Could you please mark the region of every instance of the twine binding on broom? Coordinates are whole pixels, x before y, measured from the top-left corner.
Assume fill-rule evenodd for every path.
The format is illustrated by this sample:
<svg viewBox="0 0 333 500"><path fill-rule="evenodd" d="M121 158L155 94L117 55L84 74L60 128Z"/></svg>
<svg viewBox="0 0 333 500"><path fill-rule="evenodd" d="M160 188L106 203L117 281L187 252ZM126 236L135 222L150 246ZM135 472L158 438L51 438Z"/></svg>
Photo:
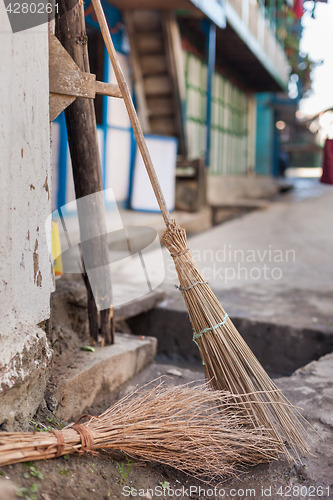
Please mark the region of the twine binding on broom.
<svg viewBox="0 0 333 500"><path fill-rule="evenodd" d="M51 432L54 434L57 440L57 451L55 457L56 458L58 458L63 455L63 454L65 447L65 442L63 434L61 430L52 430Z"/></svg>
<svg viewBox="0 0 333 500"><path fill-rule="evenodd" d="M188 252L189 252L189 248L188 247L176 253L170 254L173 258L181 256Z"/></svg>
<svg viewBox="0 0 333 500"><path fill-rule="evenodd" d="M76 430L80 436L81 444L81 449L80 451L81 453L90 451L94 444L95 443L94 438L88 427L87 427L83 424L74 424L69 427L70 428Z"/></svg>

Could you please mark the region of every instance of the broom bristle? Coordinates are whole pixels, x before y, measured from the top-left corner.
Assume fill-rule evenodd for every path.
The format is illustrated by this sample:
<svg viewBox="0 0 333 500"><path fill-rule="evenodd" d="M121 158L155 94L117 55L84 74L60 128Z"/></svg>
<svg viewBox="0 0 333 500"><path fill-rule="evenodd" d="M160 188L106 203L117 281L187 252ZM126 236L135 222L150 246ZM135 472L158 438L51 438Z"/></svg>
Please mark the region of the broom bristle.
<svg viewBox="0 0 333 500"><path fill-rule="evenodd" d="M247 415L253 427L262 426L268 429L273 438L279 441L284 448L284 452L289 460L299 459L300 455L309 454L309 449L306 441L307 433L303 424L305 420L291 404L270 378L237 330L209 286L205 281L188 249L185 230L181 228L173 221L163 235L163 241L173 257L183 295L194 331L194 340L200 350L206 377L214 388L220 390L227 390L235 394L242 395L236 400L244 403L243 410ZM294 456L290 454L284 443L290 446Z"/></svg>
<svg viewBox="0 0 333 500"><path fill-rule="evenodd" d="M240 407L229 393L211 390L207 385L195 386L179 386L167 388L160 384L154 387L146 387L127 396L115 404L98 417L93 417L85 424L75 424L60 431L33 433L0 433L0 465L33 460L47 459L75 452L108 449L124 452L131 457L149 462L156 462L167 465L199 478L210 480L223 476L235 475L240 464L254 465L276 459L281 451L281 444L268 435L264 429L250 429L245 427L246 417L242 415Z"/></svg>

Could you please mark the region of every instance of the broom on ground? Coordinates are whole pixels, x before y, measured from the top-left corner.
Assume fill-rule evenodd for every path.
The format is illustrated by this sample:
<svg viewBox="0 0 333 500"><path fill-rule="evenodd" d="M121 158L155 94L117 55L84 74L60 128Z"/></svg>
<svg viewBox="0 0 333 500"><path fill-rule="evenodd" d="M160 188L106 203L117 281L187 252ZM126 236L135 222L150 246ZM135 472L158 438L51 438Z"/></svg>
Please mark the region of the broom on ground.
<svg viewBox="0 0 333 500"><path fill-rule="evenodd" d="M173 257L180 282L180 288L184 297L194 331L194 340L199 347L207 378L216 389L226 389L235 394L256 393L241 397L246 404L244 408L252 425L265 427L270 430L272 437L288 444L298 458L308 451L306 440L306 432L298 415L267 374L234 326L201 274L189 252L185 231L172 220L157 178L134 106L114 48L100 0L92 0L96 15L121 93L124 100L144 163L167 228L163 240Z"/></svg>
<svg viewBox="0 0 333 500"><path fill-rule="evenodd" d="M207 481L226 476L230 477L240 471L240 465L254 465L276 459L281 451L281 445L262 429L250 429L245 426L246 421L232 395L226 392L211 390L206 384L194 387L186 385L167 388L161 383L156 386L146 386L123 398L98 417L92 417L85 423L81 424L77 422L63 429L46 432L4 432L0 433L0 466L20 462L56 458L63 455L78 452L91 452L98 449L107 449L124 453L130 457L148 462L154 462L170 466L193 476Z"/></svg>

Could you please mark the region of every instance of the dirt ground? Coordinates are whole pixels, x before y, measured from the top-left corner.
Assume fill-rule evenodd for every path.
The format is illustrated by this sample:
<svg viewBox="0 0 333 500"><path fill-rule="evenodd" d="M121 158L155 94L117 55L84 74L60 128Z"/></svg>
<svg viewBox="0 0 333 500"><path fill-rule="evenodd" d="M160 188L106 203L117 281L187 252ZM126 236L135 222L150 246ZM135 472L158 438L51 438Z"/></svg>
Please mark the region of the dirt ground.
<svg viewBox="0 0 333 500"><path fill-rule="evenodd" d="M226 477L221 484L215 483L208 485L171 468L158 464L150 464L138 462L134 462L124 455L116 456L106 451L101 451L95 454L70 455L47 461L30 462L6 466L0 469L0 500L9 500L16 498L51 500L61 499L66 500L115 499L140 497L149 499L158 498L168 499L185 498L198 499L238 498L244 500L251 497L256 498L263 498L259 485L261 476L263 480L262 485L266 485L265 481L268 471L271 479L271 485L266 488L273 487L276 492L281 482L281 473L285 476L286 484L296 484L305 486L309 483L303 480L295 467L283 462L258 466L248 471L241 473L242 481L237 480L228 481ZM6 483L14 484L17 496L2 496L1 490ZM44 425L56 428L63 423L51 422L44 419ZM102 405L97 405L99 411ZM240 493L235 496L234 491Z"/></svg>
<svg viewBox="0 0 333 500"><path fill-rule="evenodd" d="M96 455L88 454L84 456L75 455L48 461L43 461L31 463L13 465L1 468L0 475L14 483L21 498L46 500L51 499L81 500L100 499L120 499L124 496L132 497L130 490L134 488L147 494L142 498L155 498L146 490L157 488L157 492L164 487L177 488L180 484L186 486L197 485L201 483L163 466L140 463L134 463L123 456L115 457L106 452L100 452ZM191 498L201 498L198 496L191 496ZM176 498L174 495L166 498Z"/></svg>
<svg viewBox="0 0 333 500"><path fill-rule="evenodd" d="M157 464L133 462L123 455L115 456L103 450L95 454L72 455L51 460L0 467L0 500L12 500L19 497L28 500L95 500L130 498L165 499L188 498L201 500L232 498L242 500L269 498L275 500L288 499L313 500L333 498L332 463L333 428L331 408L331 358L325 363L316 361L312 369L305 369L295 376L285 378L281 386L293 403L307 409L305 415L325 439L316 438L312 451L317 458L307 458L300 464L290 464L282 460L252 468L233 479L223 478L220 484L208 485L171 468ZM57 428L69 422L58 422L56 415L57 403L53 395L58 378L71 368L76 357L88 354L80 351L80 345L89 344L85 300L79 284L77 290L69 289L65 300L59 301L53 309L55 325L49 334L54 354L54 363L45 397L45 402L36 415L20 430L35 430L43 426ZM98 415L108 408L114 400L125 395L136 387L166 374L168 384L179 384L203 379L203 371L200 365L188 367L155 363L111 394L102 393L92 408L87 408L87 413Z"/></svg>
<svg viewBox="0 0 333 500"><path fill-rule="evenodd" d="M62 500L119 499L127 497L172 499L180 498L196 500L232 498L242 500L270 498L276 500L285 498L303 500L333 498L329 491L330 483L318 479L318 468L325 469L327 477L328 462L323 465L322 457L312 473L311 464L306 460L301 464L290 464L282 460L267 464L263 464L239 473L238 477L232 479L222 478L221 483L208 485L171 468L156 464L133 462L123 455L115 456L105 450L94 454L71 455L47 461L12 465L0 468L0 500L11 500L15 498L50 500ZM202 371L168 365L155 363L141 372L132 380L120 387L116 394L101 394L93 407L87 409L88 413L98 415L108 407L115 398L122 397L135 388L161 375L169 386L203 379ZM45 405L29 424L31 429L42 424L48 427L59 428L65 422L58 422ZM12 483L20 496L12 496L5 492L5 487ZM322 450L331 444L325 440L316 445ZM314 453L318 453L318 448L314 448Z"/></svg>

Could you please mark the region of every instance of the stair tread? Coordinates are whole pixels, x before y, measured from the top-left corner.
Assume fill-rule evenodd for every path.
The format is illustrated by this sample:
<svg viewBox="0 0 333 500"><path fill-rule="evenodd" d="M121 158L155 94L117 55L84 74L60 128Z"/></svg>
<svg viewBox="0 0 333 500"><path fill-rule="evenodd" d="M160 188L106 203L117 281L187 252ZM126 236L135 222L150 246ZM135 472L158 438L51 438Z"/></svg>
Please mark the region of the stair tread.
<svg viewBox="0 0 333 500"><path fill-rule="evenodd" d="M146 27L150 30L156 26L161 25L161 13L155 10L141 9L139 10L134 10L132 13L133 19L134 25L135 23L136 28L140 29L142 27Z"/></svg>
<svg viewBox="0 0 333 500"><path fill-rule="evenodd" d="M175 114L173 98L171 96L168 98L148 97L147 102L147 108L149 116L157 116L162 115L164 116L169 115L173 115Z"/></svg>
<svg viewBox="0 0 333 500"><path fill-rule="evenodd" d="M165 50L161 33L151 34L153 33L137 33L135 39L136 39L137 49L140 54L155 54L157 53L164 54Z"/></svg>
<svg viewBox="0 0 333 500"><path fill-rule="evenodd" d="M141 55L140 61L141 65L142 72L144 76L152 75L162 73L166 73L168 69L166 58L164 54L156 54L152 55Z"/></svg>
<svg viewBox="0 0 333 500"><path fill-rule="evenodd" d="M160 75L156 76L149 76L144 78L144 88L147 95L159 95L172 94L173 88L172 81L168 75Z"/></svg>
<svg viewBox="0 0 333 500"><path fill-rule="evenodd" d="M165 134L177 135L177 128L173 119L171 118L166 118L163 117L159 118L151 119L150 122L151 131L154 133Z"/></svg>
<svg viewBox="0 0 333 500"><path fill-rule="evenodd" d="M156 111L158 110L152 110L148 108L148 114L150 118L158 117L173 116L174 116L174 112L171 107L168 111L167 109Z"/></svg>

